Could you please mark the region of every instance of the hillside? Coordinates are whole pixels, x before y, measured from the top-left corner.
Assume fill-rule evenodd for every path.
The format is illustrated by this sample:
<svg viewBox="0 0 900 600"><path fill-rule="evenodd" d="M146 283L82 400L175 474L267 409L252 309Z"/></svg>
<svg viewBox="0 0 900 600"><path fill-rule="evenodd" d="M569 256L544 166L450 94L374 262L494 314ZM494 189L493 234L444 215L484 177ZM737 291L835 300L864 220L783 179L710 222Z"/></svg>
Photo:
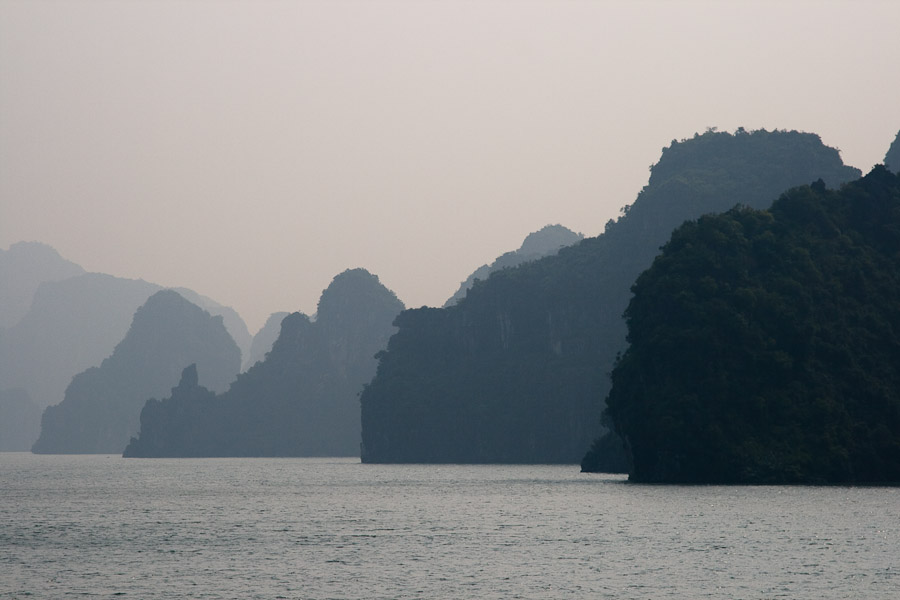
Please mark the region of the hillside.
<svg viewBox="0 0 900 600"><path fill-rule="evenodd" d="M820 182L788 191L767 212L744 207L687 223L677 230L649 269L638 278L627 312L629 347L613 369L607 414L628 448L632 481L698 483L900 483L900 296L900 178L878 165L869 175L834 192Z"/></svg>
<svg viewBox="0 0 900 600"><path fill-rule="evenodd" d="M243 357L242 371L245 371L260 361L264 360L265 356L272 348L279 335L281 328L281 321L290 313L284 312L277 312L270 315L261 329L253 336L249 351L247 355Z"/></svg>
<svg viewBox="0 0 900 600"><path fill-rule="evenodd" d="M391 322L404 307L394 294L380 283L377 277L362 269L352 269L339 274L321 295L315 321L300 313L290 314L281 320L280 334L266 357L237 378L227 393L216 396L193 381L194 377L189 373L167 399L148 401L140 416L140 434L130 442L125 452L126 457L196 456L355 456L359 454L360 432L359 392L374 374L376 366L375 354L384 348L395 329Z"/></svg>
<svg viewBox="0 0 900 600"><path fill-rule="evenodd" d="M621 317L630 297L630 287L639 273L647 268L677 225L706 213L726 211L736 204L765 208L784 190L822 178L831 187L860 176L858 170L844 166L837 151L825 146L815 134L740 130L734 134L712 131L665 147L647 185L617 221L608 222L604 234L560 250L558 254L514 268L500 270L473 286L458 304L442 309L419 309L403 312L396 321L399 329L380 359L377 375L362 395L363 462L458 462L577 463L603 429L600 424L601 402L609 390L608 376L617 354L625 349L625 325Z"/></svg>
<svg viewBox="0 0 900 600"><path fill-rule="evenodd" d="M126 335L135 312L149 297L163 288L157 284L98 273L85 273L57 281L45 281L38 286L28 311L14 326L0 333L0 388L23 388L40 408L61 402L66 388L76 374L99 364L112 353L115 347ZM221 315L230 334L244 340L244 344L249 348L250 337L245 324L233 309L221 305L192 291L181 288L177 292L214 315Z"/></svg>
<svg viewBox="0 0 900 600"><path fill-rule="evenodd" d="M121 453L130 438L138 432L140 410L148 398L161 397L176 383L184 368L193 363L199 365L206 385L216 390L225 390L240 370L240 351L224 327L222 317L213 317L172 290L163 290L153 295L135 312L131 327L110 356L97 367L93 367L75 376L67 388L62 402L46 409L43 415L40 435L32 450L36 453Z"/></svg>
<svg viewBox="0 0 900 600"><path fill-rule="evenodd" d="M555 254L562 248L576 243L583 239L583 235L574 232L560 225L547 225L541 229L528 235L523 242L519 249L504 253L489 265L484 265L480 267L461 283L460 288L445 302L444 307L452 306L462 299L477 280L487 279L491 273L506 268L512 267L550 255Z"/></svg>

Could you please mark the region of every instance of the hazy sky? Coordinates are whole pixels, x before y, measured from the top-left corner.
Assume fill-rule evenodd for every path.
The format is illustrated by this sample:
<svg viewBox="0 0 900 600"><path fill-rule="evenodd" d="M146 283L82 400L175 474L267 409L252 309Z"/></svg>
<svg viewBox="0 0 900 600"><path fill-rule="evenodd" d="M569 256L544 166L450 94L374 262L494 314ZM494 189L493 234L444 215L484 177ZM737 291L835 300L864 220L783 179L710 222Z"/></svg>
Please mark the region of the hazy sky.
<svg viewBox="0 0 900 600"><path fill-rule="evenodd" d="M337 273L359 265L378 275L410 307L442 304L473 269L518 246L526 234L554 222L593 236L638 194L663 146L707 128L794 129L819 133L826 144L840 148L845 162L866 171L882 160L900 125L900 2L755 1L751 2L377 1L0 1L0 249L21 240L44 241L87 269L194 289L238 310L254 333L271 311L314 311L319 294Z"/></svg>

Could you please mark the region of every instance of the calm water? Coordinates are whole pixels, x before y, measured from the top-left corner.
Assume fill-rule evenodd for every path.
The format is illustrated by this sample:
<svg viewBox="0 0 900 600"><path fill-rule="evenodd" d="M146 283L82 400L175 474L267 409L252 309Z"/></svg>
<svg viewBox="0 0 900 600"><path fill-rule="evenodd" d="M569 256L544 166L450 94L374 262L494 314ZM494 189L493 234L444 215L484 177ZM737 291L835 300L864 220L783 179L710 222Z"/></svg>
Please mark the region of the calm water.
<svg viewBox="0 0 900 600"><path fill-rule="evenodd" d="M104 456L35 456L28 454L0 454L0 598L124 597L141 598L675 598L900 598L900 490L893 488L745 487L677 487L629 485L619 476L581 475L575 466L373 466L342 459L249 459L143 460Z"/></svg>

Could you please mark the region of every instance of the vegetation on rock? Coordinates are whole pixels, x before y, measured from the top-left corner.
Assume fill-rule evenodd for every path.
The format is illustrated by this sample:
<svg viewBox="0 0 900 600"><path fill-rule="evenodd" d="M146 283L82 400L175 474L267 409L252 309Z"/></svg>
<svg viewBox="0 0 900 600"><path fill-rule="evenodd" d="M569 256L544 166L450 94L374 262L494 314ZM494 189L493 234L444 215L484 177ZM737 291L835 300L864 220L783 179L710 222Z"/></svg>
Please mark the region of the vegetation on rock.
<svg viewBox="0 0 900 600"><path fill-rule="evenodd" d="M631 480L642 482L738 483L853 483L900 482L900 273L900 178L879 165L864 178L833 191L820 182L790 190L765 211L740 206L722 215L704 217L679 227L652 266L638 278L627 312L629 346L613 369L607 415L625 442L631 462Z"/></svg>
<svg viewBox="0 0 900 600"><path fill-rule="evenodd" d="M604 234L560 250L558 254L495 272L486 280L477 282L458 304L442 309L424 308L403 312L396 321L399 329L380 358L377 376L362 394L363 462L457 462L578 463L594 439L604 432L599 418L616 355L626 348L623 315L634 279L647 268L677 225L706 213L726 211L738 203L761 208L769 206L784 190L822 178L831 186L859 177L859 171L843 165L837 151L823 145L817 135L794 132L739 131L734 134L712 131L666 147L646 186L618 220L608 223Z"/></svg>

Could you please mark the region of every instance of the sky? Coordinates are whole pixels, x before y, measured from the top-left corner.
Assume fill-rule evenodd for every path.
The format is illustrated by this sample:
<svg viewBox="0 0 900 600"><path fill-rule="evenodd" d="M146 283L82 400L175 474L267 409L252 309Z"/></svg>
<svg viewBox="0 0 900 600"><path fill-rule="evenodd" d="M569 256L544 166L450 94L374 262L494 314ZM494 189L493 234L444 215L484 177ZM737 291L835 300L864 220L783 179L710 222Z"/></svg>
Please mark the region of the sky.
<svg viewBox="0 0 900 600"><path fill-rule="evenodd" d="M193 289L239 311L253 333L275 311L315 312L319 295L335 275L349 268L366 267L410 307L441 305L474 269L519 246L527 234L556 222L591 237L635 199L665 145L708 129L783 129L815 132L848 163L866 172L883 158L900 127L900 1L499 1L186 0L172 1L0 0L0 249L22 240L46 242L84 269Z"/></svg>

